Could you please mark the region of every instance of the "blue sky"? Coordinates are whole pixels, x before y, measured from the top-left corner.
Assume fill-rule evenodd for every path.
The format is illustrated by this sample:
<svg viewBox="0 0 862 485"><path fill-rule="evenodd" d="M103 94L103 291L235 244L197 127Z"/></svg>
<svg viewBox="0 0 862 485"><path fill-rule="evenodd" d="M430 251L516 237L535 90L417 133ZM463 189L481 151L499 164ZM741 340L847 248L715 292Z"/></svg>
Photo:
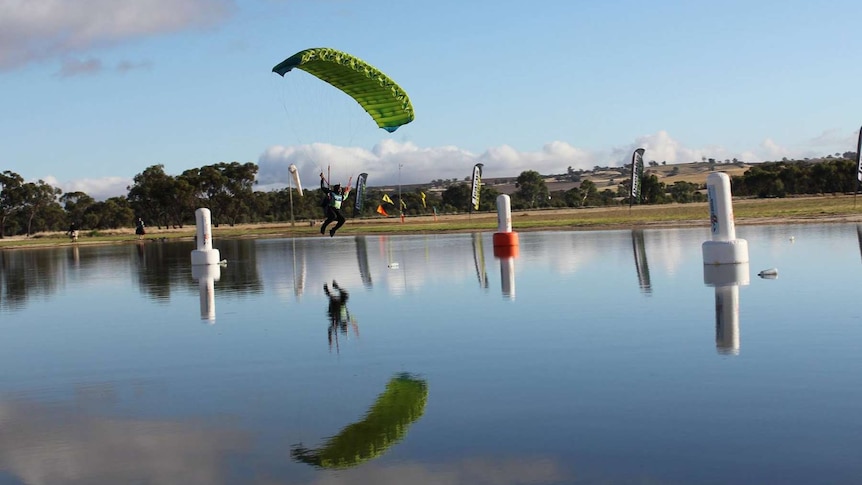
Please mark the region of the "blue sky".
<svg viewBox="0 0 862 485"><path fill-rule="evenodd" d="M789 1L652 2L628 1L472 1L396 2L333 0L0 0L0 170L12 170L28 180L43 179L67 191L82 190L100 198L124 193L133 176L158 163L170 174L217 162L258 162L260 188L284 186L288 164L296 163L305 186L317 184L316 174L327 166L336 182L365 171L371 185L427 182L436 178L467 178L474 162L483 162L485 177L514 176L527 169L547 173L625 163L635 147L646 147L646 159L678 164L708 158L760 161L854 151L860 120L858 38L852 26L862 15L862 2L838 0L817 2ZM295 52L310 47L331 47L351 53L383 70L409 93L417 118L391 135L377 128L357 104L325 84L295 70L282 79L270 69Z"/></svg>

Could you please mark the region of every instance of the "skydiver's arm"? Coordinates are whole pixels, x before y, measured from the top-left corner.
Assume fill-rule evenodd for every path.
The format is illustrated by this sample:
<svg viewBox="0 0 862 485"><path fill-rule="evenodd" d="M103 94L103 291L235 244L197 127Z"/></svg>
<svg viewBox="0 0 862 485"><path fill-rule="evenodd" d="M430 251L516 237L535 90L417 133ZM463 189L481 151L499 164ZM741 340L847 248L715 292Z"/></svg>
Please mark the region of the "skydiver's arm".
<svg viewBox="0 0 862 485"><path fill-rule="evenodd" d="M324 175L321 171L320 176L320 189L326 193L330 192L329 191L325 179Z"/></svg>

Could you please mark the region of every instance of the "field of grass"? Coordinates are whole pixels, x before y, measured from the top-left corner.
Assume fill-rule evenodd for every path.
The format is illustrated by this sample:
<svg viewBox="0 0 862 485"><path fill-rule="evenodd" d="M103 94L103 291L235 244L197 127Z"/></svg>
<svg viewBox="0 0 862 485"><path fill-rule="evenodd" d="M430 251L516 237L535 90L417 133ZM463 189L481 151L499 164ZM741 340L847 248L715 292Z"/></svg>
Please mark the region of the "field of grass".
<svg viewBox="0 0 862 485"><path fill-rule="evenodd" d="M551 229L560 230L587 230L641 227L706 226L708 222L708 207L706 203L693 203L625 207L515 211L512 215L513 230L520 231ZM772 224L814 222L862 222L862 200L857 206L853 195L774 199L740 199L733 201L736 224ZM338 232L338 236L381 234L411 234L486 231L497 230L496 213L450 215L409 217L403 223L397 218L350 219ZM133 228L96 232L80 231L78 243L72 243L64 233L41 233L28 238L19 236L0 240L0 249L44 246L131 243L139 242ZM213 227L213 238L262 237L321 237L318 225L312 226L306 221L297 221L293 227L289 222ZM183 228L159 229L150 227L144 241L162 241L194 238L195 226L187 226Z"/></svg>

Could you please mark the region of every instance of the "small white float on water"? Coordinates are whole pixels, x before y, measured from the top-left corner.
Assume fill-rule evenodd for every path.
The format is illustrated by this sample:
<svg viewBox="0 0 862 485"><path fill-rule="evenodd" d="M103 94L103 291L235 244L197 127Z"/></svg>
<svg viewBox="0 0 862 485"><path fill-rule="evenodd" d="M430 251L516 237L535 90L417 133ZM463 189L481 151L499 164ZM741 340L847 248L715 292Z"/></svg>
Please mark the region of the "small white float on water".
<svg viewBox="0 0 862 485"><path fill-rule="evenodd" d="M765 279L776 279L778 276L778 269L776 268L768 268L770 269L763 270L758 273L758 276Z"/></svg>

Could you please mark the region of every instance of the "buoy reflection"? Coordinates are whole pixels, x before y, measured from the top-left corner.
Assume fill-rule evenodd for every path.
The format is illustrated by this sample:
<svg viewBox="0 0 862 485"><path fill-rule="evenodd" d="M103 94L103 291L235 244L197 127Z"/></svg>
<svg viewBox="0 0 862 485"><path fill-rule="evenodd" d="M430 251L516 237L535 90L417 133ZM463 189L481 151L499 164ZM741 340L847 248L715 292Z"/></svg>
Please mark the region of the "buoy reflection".
<svg viewBox="0 0 862 485"><path fill-rule="evenodd" d="M192 265L192 277L199 281L200 297L200 311L201 319L211 324L215 324L215 305L214 282L220 279L220 265Z"/></svg>
<svg viewBox="0 0 862 485"><path fill-rule="evenodd" d="M704 283L715 288L715 337L717 353L731 355L738 355L740 350L739 311L739 286L749 285L749 263L740 264L704 265Z"/></svg>

